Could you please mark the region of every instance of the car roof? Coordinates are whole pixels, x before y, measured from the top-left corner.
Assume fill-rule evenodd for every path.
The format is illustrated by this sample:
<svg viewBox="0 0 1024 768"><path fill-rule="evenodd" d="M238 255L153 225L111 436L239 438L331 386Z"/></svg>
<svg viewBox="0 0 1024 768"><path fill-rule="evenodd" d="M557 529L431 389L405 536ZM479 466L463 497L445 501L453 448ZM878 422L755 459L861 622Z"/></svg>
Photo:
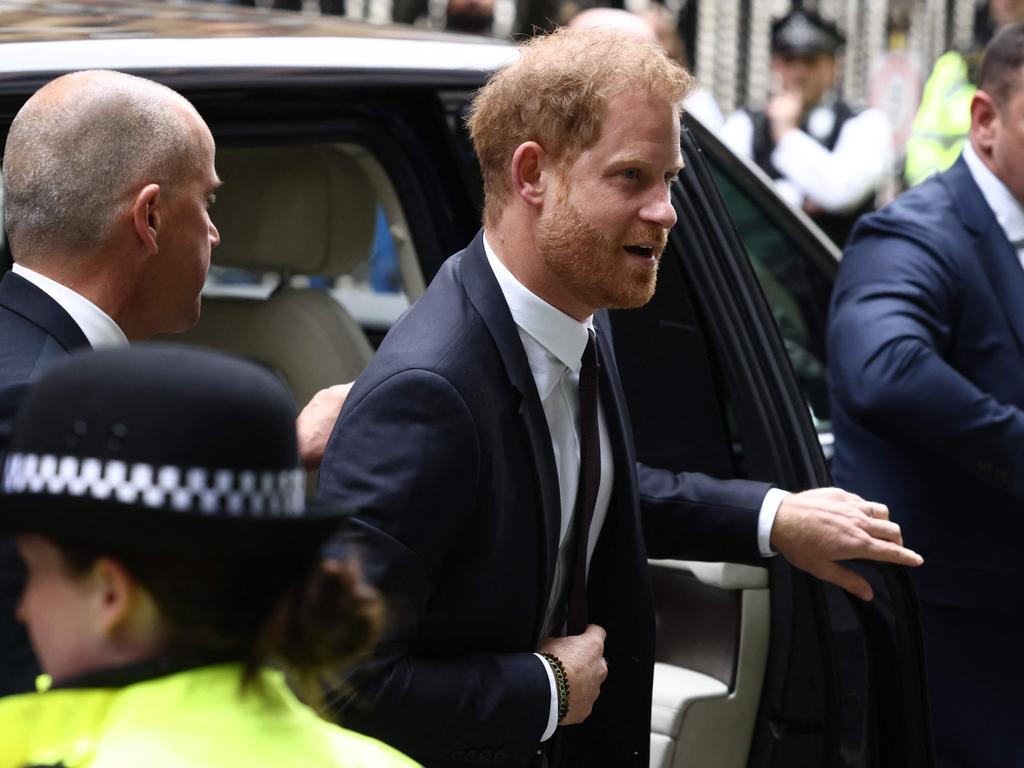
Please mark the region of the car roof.
<svg viewBox="0 0 1024 768"><path fill-rule="evenodd" d="M0 76L24 73L57 73L93 67L135 71L184 69L302 69L395 72L488 73L508 64L517 55L514 46L483 38L426 31L406 26L376 24L343 18L202 3L182 5L121 0L59 2L20 0L0 0Z"/></svg>

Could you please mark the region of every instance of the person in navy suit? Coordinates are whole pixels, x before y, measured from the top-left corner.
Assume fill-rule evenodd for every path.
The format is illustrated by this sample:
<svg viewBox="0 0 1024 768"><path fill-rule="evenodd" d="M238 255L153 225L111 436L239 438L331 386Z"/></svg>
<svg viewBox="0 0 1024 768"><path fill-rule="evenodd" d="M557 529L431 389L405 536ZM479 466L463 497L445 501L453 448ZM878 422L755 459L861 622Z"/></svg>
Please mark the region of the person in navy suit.
<svg viewBox="0 0 1024 768"><path fill-rule="evenodd" d="M668 186L682 165L678 106L693 80L654 45L628 40L606 30L558 30L525 44L519 61L496 75L475 99L469 124L485 183L484 229L465 250L447 260L423 296L392 329L345 403L321 465L320 493L357 511L343 544L359 551L365 572L386 597L389 625L378 648L338 694L331 710L342 723L393 744L428 765L648 766L655 620L646 557L685 557L755 562L777 550L800 565L869 599L870 587L834 561L862 556L916 565L883 507L833 488L788 495L765 484L638 468L605 308L642 306L653 294L659 261L675 218Z"/></svg>
<svg viewBox="0 0 1024 768"><path fill-rule="evenodd" d="M201 289L219 236L206 209L219 182L214 167L214 141L207 126L190 103L174 91L150 81L115 72L91 71L62 76L43 87L27 101L12 122L3 157L5 223L15 265L0 281L0 453L6 448L17 408L27 387L51 364L80 349L123 346L159 333L189 329L198 320ZM14 612L24 575L10 540L0 541L0 695L31 689L38 669L23 629L15 622Z"/></svg>
<svg viewBox="0 0 1024 768"><path fill-rule="evenodd" d="M905 193L858 226L844 256L833 294L829 331L829 375L836 442L833 472L837 483L888 504L905 537L927 560L913 575L920 600L933 727L940 766L1023 766L1024 666L1020 658L1024 640L1024 276L1024 25L1002 31L991 43L980 70L981 88L972 100L970 140L954 167Z"/></svg>

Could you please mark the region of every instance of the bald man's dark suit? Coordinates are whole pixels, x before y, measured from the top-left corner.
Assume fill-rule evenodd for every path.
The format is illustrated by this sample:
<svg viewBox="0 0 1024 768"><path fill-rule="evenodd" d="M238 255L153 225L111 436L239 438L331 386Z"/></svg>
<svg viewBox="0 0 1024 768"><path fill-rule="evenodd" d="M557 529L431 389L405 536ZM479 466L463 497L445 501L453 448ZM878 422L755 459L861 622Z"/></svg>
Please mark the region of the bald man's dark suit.
<svg viewBox="0 0 1024 768"><path fill-rule="evenodd" d="M27 388L47 367L76 350L90 347L85 335L64 309L35 285L12 272L7 272L0 283L0 456L5 451L9 441L17 408ZM38 669L24 630L14 619L15 606L24 581L23 569L10 539L4 538L0 540L0 695L32 689Z"/></svg>

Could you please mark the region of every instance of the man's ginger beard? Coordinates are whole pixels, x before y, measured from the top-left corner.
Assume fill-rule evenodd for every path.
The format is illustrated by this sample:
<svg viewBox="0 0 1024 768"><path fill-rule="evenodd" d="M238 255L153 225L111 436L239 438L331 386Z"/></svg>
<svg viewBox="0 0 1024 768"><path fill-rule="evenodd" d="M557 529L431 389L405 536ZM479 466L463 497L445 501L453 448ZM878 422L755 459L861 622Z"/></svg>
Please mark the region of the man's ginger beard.
<svg viewBox="0 0 1024 768"><path fill-rule="evenodd" d="M546 266L577 301L594 308L633 308L645 305L652 297L656 288L657 265L653 268L624 250L625 245L643 243L655 245L654 254L659 266L667 240L667 231L655 225L639 225L625 232L621 239L613 239L588 222L581 211L571 203L563 186L554 206L545 211L538 223L537 246Z"/></svg>

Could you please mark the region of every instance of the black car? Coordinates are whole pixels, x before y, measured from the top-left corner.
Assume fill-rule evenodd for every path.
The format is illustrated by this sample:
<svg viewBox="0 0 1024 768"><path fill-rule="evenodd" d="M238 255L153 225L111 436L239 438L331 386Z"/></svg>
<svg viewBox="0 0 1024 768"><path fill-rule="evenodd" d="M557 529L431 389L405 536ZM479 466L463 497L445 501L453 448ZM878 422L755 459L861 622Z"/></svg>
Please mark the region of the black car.
<svg viewBox="0 0 1024 768"><path fill-rule="evenodd" d="M517 55L510 45L337 20L214 6L171 6L108 2L0 2L0 133L36 87L74 68L113 68L153 78L185 94L206 119L218 144L217 168L225 183L212 214L223 238L204 297L202 320L185 339L243 353L281 372L302 404L320 387L357 377L392 322L422 291L447 256L466 245L479 227L482 195L478 169L461 119L471 98L488 74ZM681 141L686 167L671 189L679 220L670 236L655 297L646 308L613 313L614 337L640 458L650 465L771 481L791 490L827 485L828 402L823 383L825 314L838 254L804 216L786 207L759 174L688 117ZM774 559L767 568L661 561L652 563L659 622L652 735L652 766L926 766L931 762L916 610L906 574L895 568L858 563L877 598L867 605Z"/></svg>

